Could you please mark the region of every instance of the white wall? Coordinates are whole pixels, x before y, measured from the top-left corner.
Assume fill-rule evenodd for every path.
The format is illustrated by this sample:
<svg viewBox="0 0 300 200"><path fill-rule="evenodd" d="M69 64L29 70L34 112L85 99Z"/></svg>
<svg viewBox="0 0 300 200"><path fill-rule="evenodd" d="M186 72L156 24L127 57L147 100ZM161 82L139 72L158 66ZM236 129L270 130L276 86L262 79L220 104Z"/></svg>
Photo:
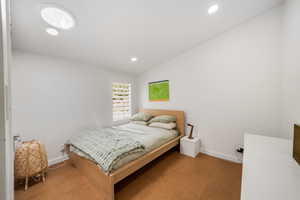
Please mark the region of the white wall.
<svg viewBox="0 0 300 200"><path fill-rule="evenodd" d="M12 87L13 129L13 133L16 134L20 133L24 140L38 139L44 143L48 152L49 159L52 163L61 156L62 145L66 142L73 133L85 128L107 126L112 124L111 84L113 81L134 83L134 77L106 71L100 68L63 60L57 58L45 57L22 52L14 52L13 56L12 77ZM134 110L136 110L135 102L133 102ZM133 95L136 93L133 88Z"/></svg>
<svg viewBox="0 0 300 200"><path fill-rule="evenodd" d="M292 138L293 134L293 124L296 123L300 124L300 0L287 0L285 5L284 22L284 39L283 80L283 116L283 125L282 129L283 137Z"/></svg>
<svg viewBox="0 0 300 200"><path fill-rule="evenodd" d="M244 132L276 136L280 136L281 91L282 19L282 7L278 7L267 13L237 27L177 57L141 75L138 80L140 106L147 108L178 109L186 112L187 121L196 125L196 133L201 137L203 150L210 154L233 160L237 159L234 151L237 144L242 144ZM149 102L148 97L147 83L161 80L170 80L170 101L165 103Z"/></svg>

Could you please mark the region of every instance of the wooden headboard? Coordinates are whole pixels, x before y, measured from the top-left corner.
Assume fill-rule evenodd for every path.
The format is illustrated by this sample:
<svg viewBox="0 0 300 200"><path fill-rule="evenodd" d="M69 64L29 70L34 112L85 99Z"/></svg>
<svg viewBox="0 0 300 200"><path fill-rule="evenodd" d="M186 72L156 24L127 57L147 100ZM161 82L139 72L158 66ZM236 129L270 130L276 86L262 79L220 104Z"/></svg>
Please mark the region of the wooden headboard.
<svg viewBox="0 0 300 200"><path fill-rule="evenodd" d="M177 128L181 136L185 136L185 120L184 111L172 110L165 110L147 109L140 109L139 111L141 112L148 113L154 116L163 115L171 115L176 117L176 120Z"/></svg>

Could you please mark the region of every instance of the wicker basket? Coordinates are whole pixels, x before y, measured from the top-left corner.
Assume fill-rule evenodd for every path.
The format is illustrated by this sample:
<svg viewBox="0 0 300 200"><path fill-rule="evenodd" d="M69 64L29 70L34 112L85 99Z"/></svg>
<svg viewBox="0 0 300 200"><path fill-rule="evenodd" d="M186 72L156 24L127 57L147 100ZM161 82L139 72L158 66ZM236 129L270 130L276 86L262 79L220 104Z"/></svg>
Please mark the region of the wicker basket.
<svg viewBox="0 0 300 200"><path fill-rule="evenodd" d="M40 141L32 140L34 141L23 142L21 146L17 148L15 155L15 176L16 180L25 179L25 190L29 189L28 188L28 181L29 177L32 177L40 175L44 183L45 179L45 174L47 170L48 166L47 154L46 153L44 145L39 142Z"/></svg>

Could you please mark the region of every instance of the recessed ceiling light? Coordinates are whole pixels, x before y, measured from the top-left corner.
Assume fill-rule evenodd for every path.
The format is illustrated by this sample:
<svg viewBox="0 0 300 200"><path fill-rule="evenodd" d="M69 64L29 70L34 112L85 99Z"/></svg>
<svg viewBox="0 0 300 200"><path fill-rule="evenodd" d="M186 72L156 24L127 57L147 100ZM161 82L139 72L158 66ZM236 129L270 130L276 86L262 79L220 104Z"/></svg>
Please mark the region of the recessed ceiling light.
<svg viewBox="0 0 300 200"><path fill-rule="evenodd" d="M56 7L45 7L41 9L41 16L45 22L54 27L59 29L63 29L65 30L70 29L75 26L75 21L72 15L66 11Z"/></svg>
<svg viewBox="0 0 300 200"><path fill-rule="evenodd" d="M131 60L131 62L137 62L138 60L138 58L136 57L132 57Z"/></svg>
<svg viewBox="0 0 300 200"><path fill-rule="evenodd" d="M211 15L215 13L219 10L219 5L217 4L215 4L211 6L208 10L208 14Z"/></svg>
<svg viewBox="0 0 300 200"><path fill-rule="evenodd" d="M53 36L57 36L59 34L58 30L57 30L53 28L46 28L46 32L51 35Z"/></svg>

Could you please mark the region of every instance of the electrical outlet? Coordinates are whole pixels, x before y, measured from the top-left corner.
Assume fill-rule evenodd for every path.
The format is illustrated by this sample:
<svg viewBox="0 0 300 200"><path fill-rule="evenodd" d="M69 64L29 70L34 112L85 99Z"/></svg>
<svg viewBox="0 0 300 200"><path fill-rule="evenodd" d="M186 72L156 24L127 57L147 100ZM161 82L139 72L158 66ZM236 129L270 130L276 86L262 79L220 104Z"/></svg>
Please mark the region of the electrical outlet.
<svg viewBox="0 0 300 200"><path fill-rule="evenodd" d="M235 150L239 153L243 154L244 150L243 148L238 148Z"/></svg>
<svg viewBox="0 0 300 200"><path fill-rule="evenodd" d="M236 152L243 154L244 153L244 149L243 145L238 145L236 149Z"/></svg>

